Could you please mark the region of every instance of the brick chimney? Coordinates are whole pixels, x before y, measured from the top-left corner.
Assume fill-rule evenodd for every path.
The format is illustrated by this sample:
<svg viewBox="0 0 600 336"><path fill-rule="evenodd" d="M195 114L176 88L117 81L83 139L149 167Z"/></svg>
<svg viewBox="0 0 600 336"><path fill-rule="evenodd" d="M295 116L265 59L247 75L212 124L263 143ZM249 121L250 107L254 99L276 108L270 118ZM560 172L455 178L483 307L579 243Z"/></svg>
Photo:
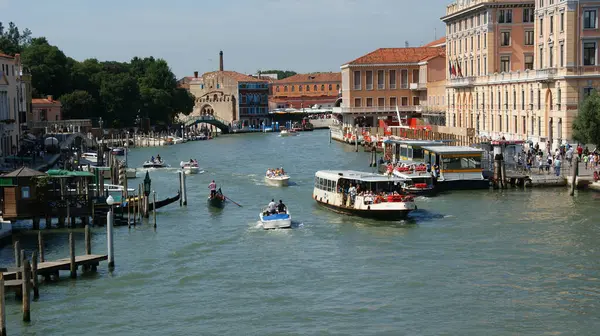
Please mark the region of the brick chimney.
<svg viewBox="0 0 600 336"><path fill-rule="evenodd" d="M194 71L194 78L198 78L198 71Z"/></svg>
<svg viewBox="0 0 600 336"><path fill-rule="evenodd" d="M219 71L224 71L223 58L223 51L220 51L219 55L220 59Z"/></svg>
<svg viewBox="0 0 600 336"><path fill-rule="evenodd" d="M53 96L52 95L48 95L47 98L47 99L49 102L53 102Z"/></svg>

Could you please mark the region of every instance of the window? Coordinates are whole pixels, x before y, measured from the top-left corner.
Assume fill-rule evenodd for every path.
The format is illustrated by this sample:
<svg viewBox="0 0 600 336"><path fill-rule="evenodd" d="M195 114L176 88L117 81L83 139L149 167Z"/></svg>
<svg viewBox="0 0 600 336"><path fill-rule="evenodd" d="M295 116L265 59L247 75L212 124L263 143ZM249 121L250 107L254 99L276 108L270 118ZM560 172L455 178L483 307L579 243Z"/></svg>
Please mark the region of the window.
<svg viewBox="0 0 600 336"><path fill-rule="evenodd" d="M517 116L513 116L513 127L514 133L518 133L517 122Z"/></svg>
<svg viewBox="0 0 600 336"><path fill-rule="evenodd" d="M506 11L504 10L499 10L498 15L498 23L505 23L506 17Z"/></svg>
<svg viewBox="0 0 600 336"><path fill-rule="evenodd" d="M361 72L359 71L354 71L354 90L361 90Z"/></svg>
<svg viewBox="0 0 600 336"><path fill-rule="evenodd" d="M543 47L540 47L539 56L539 60L538 69L542 69L544 66L543 58L544 60L543 55L544 57L543 52Z"/></svg>
<svg viewBox="0 0 600 336"><path fill-rule="evenodd" d="M564 13L561 13L560 16L560 31L563 32L564 32Z"/></svg>
<svg viewBox="0 0 600 336"><path fill-rule="evenodd" d="M516 110L517 106L517 96L516 91L513 91L513 109Z"/></svg>
<svg viewBox="0 0 600 336"><path fill-rule="evenodd" d="M525 93L523 89L521 92L521 109L524 110L525 110Z"/></svg>
<svg viewBox="0 0 600 336"><path fill-rule="evenodd" d="M502 115L498 115L498 129L501 133L502 129Z"/></svg>
<svg viewBox="0 0 600 336"><path fill-rule="evenodd" d="M477 75L480 76L481 74L480 59L478 56L477 61Z"/></svg>
<svg viewBox="0 0 600 336"><path fill-rule="evenodd" d="M339 91L340 89L340 84L336 84L336 90Z"/></svg>
<svg viewBox="0 0 600 336"><path fill-rule="evenodd" d="M366 90L372 90L373 88L373 71L368 70L367 72L366 70Z"/></svg>
<svg viewBox="0 0 600 336"><path fill-rule="evenodd" d="M401 100L401 105L404 106L408 106L408 97L402 97Z"/></svg>
<svg viewBox="0 0 600 336"><path fill-rule="evenodd" d="M541 136L541 117L538 117L538 136Z"/></svg>
<svg viewBox="0 0 600 336"><path fill-rule="evenodd" d="M301 92L303 91L303 86L301 85L298 86L298 91Z"/></svg>
<svg viewBox="0 0 600 336"><path fill-rule="evenodd" d="M534 22L534 9L532 8L527 8L523 9L523 22L526 23L530 23Z"/></svg>
<svg viewBox="0 0 600 336"><path fill-rule="evenodd" d="M381 97L382 98L378 98L378 105L376 106L383 107L385 106L385 98Z"/></svg>
<svg viewBox="0 0 600 336"><path fill-rule="evenodd" d="M541 91L542 90L538 89L537 102L538 108L537 106L538 110L541 110Z"/></svg>
<svg viewBox="0 0 600 336"><path fill-rule="evenodd" d="M473 51L474 47L474 38L472 35L470 38L470 50Z"/></svg>
<svg viewBox="0 0 600 336"><path fill-rule="evenodd" d="M24 186L22 187L21 188L21 198L24 199L29 199L31 196L30 191L30 187L28 186Z"/></svg>
<svg viewBox="0 0 600 336"><path fill-rule="evenodd" d="M389 85L390 89L396 89L396 70L390 70L389 73Z"/></svg>
<svg viewBox="0 0 600 336"><path fill-rule="evenodd" d="M524 61L525 66L525 70L533 70L534 55L525 55L524 57L525 63Z"/></svg>
<svg viewBox="0 0 600 336"><path fill-rule="evenodd" d="M408 70L403 69L402 71L401 69L401 88L403 89L407 89L408 87Z"/></svg>
<svg viewBox="0 0 600 336"><path fill-rule="evenodd" d="M596 27L596 19L597 14L596 10L584 10L584 14L583 21L584 29L595 29Z"/></svg>
<svg viewBox="0 0 600 336"><path fill-rule="evenodd" d="M583 59L584 65L596 65L596 43L594 42L585 42L584 45Z"/></svg>
<svg viewBox="0 0 600 336"><path fill-rule="evenodd" d="M295 91L295 87L293 84L291 87L291 92L294 92Z"/></svg>
<svg viewBox="0 0 600 336"><path fill-rule="evenodd" d="M288 87L286 86L284 86L284 92L288 92Z"/></svg>
<svg viewBox="0 0 600 336"><path fill-rule="evenodd" d="M318 91L318 89L317 85L313 85L313 91L316 91L314 92Z"/></svg>
<svg viewBox="0 0 600 336"><path fill-rule="evenodd" d="M478 34L476 38L477 44L477 50L480 50L481 42L481 36Z"/></svg>
<svg viewBox="0 0 600 336"><path fill-rule="evenodd" d="M278 85L276 88L276 92L280 92L280 88Z"/></svg>
<svg viewBox="0 0 600 336"><path fill-rule="evenodd" d="M550 30L550 34L553 34L554 27L552 26L554 26L553 21L554 23L554 18L551 14L551 16L549 16Z"/></svg>
<svg viewBox="0 0 600 336"><path fill-rule="evenodd" d="M512 11L513 10L510 9L506 10L506 23L512 23Z"/></svg>
<svg viewBox="0 0 600 336"><path fill-rule="evenodd" d="M397 101L396 97L390 97L389 101L390 103L388 104L392 107L393 107L397 106Z"/></svg>
<svg viewBox="0 0 600 336"><path fill-rule="evenodd" d="M560 52L559 59L559 66L562 67L564 66L564 45L562 44L560 45L559 54Z"/></svg>
<svg viewBox="0 0 600 336"><path fill-rule="evenodd" d="M385 79L384 70L378 70L377 73L378 89L380 90L385 88Z"/></svg>
<svg viewBox="0 0 600 336"><path fill-rule="evenodd" d="M487 18L488 20L487 16L487 12L484 12L483 15L483 20L484 24L487 24Z"/></svg>
<svg viewBox="0 0 600 336"><path fill-rule="evenodd" d="M590 87L586 88L583 89L584 98L590 95L594 89Z"/></svg>
<svg viewBox="0 0 600 336"><path fill-rule="evenodd" d="M510 32L501 32L501 46L509 46L510 44Z"/></svg>
<svg viewBox="0 0 600 336"><path fill-rule="evenodd" d="M361 103L361 98L355 98L354 101L354 106L357 107L361 107L362 103L361 105L362 101Z"/></svg>
<svg viewBox="0 0 600 336"><path fill-rule="evenodd" d="M368 107L372 107L373 105L373 98L366 98L366 106Z"/></svg>
<svg viewBox="0 0 600 336"><path fill-rule="evenodd" d="M499 111L501 108L501 93L502 92L498 91L497 96L497 107Z"/></svg>
<svg viewBox="0 0 600 336"><path fill-rule="evenodd" d="M306 85L306 91L309 92L310 90L310 85Z"/></svg>
<svg viewBox="0 0 600 336"><path fill-rule="evenodd" d="M487 46L487 33L484 33L483 36L483 48L486 48Z"/></svg>
<svg viewBox="0 0 600 336"><path fill-rule="evenodd" d="M539 26L540 36L543 36L543 18L540 18L539 22Z"/></svg>
<svg viewBox="0 0 600 336"><path fill-rule="evenodd" d="M561 89L559 89L561 88L557 89L557 110L561 110L561 100L562 102L561 95Z"/></svg>
<svg viewBox="0 0 600 336"><path fill-rule="evenodd" d="M420 104L420 102L419 97L413 97L413 105L415 106L419 106Z"/></svg>
<svg viewBox="0 0 600 336"><path fill-rule="evenodd" d="M329 84L328 86L328 90L331 91L332 89L332 84Z"/></svg>
<svg viewBox="0 0 600 336"><path fill-rule="evenodd" d="M533 110L534 94L533 89L531 89L530 92L530 103L529 101L530 110Z"/></svg>
<svg viewBox="0 0 600 336"><path fill-rule="evenodd" d="M500 71L503 72L509 72L510 70L510 56L501 56L500 59Z"/></svg>
<svg viewBox="0 0 600 336"><path fill-rule="evenodd" d="M323 83L321 86L321 91L325 91L325 86ZM331 90L331 84L329 89Z"/></svg>
<svg viewBox="0 0 600 336"><path fill-rule="evenodd" d="M534 45L534 32L532 31L525 31L525 42L524 40L525 45Z"/></svg>
<svg viewBox="0 0 600 336"><path fill-rule="evenodd" d="M554 65L553 58L553 48L551 45L549 48L549 66L551 69Z"/></svg>
<svg viewBox="0 0 600 336"><path fill-rule="evenodd" d="M485 76L488 72L487 71L487 56L484 56L483 61L483 73Z"/></svg>

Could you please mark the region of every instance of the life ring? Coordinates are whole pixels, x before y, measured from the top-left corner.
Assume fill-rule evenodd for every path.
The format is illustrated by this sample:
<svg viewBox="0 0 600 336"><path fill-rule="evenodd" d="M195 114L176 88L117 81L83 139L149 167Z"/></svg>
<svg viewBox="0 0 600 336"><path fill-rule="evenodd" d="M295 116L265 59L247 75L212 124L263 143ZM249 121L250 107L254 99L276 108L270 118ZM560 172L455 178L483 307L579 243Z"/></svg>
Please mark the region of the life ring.
<svg viewBox="0 0 600 336"><path fill-rule="evenodd" d="M598 181L600 179L600 175L599 175L598 171L594 171L593 177L594 175L594 181Z"/></svg>

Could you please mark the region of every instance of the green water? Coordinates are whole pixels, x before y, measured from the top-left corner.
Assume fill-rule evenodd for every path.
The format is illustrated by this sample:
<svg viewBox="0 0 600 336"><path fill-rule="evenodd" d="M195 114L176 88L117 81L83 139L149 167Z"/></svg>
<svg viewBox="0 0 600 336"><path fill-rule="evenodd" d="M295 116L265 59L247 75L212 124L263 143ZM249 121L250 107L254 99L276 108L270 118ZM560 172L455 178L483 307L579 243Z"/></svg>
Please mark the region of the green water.
<svg viewBox="0 0 600 336"><path fill-rule="evenodd" d="M165 148L135 149L129 156L131 166L140 166L149 156L160 154L165 161L177 168L180 161L196 157L206 173L187 177L189 205L181 209L176 203L159 211L157 232L148 225L115 228L116 269L111 275L103 263L97 274L73 281L66 280L41 287L41 300L32 304L32 323L26 326L20 322L20 307L10 296L7 305L9 335L451 335L596 335L600 329L600 231L597 211L600 200L595 194L582 192L571 198L565 189L544 189L521 191L468 191L417 199L419 209L406 222L381 222L342 216L317 206L311 198L313 175L318 169L347 168L368 170L369 153L354 153L352 148L338 143L329 144L327 131L317 131L283 139L274 134L226 135L211 141L193 142ZM258 224L258 212L272 198L284 200L292 213L295 228L289 230L263 231ZM159 199L174 195L177 189L176 168L150 172ZM223 210L209 209L206 204L207 184L214 178L225 194L244 207L228 203ZM267 187L262 181L266 168L283 166L295 184L286 188ZM67 257L67 237L63 234L47 236L47 259ZM104 228L94 229L94 253L106 252ZM13 260L10 247L0 252L3 265ZM22 242L30 250L35 248L35 236ZM77 250L83 251L83 237L78 235Z"/></svg>

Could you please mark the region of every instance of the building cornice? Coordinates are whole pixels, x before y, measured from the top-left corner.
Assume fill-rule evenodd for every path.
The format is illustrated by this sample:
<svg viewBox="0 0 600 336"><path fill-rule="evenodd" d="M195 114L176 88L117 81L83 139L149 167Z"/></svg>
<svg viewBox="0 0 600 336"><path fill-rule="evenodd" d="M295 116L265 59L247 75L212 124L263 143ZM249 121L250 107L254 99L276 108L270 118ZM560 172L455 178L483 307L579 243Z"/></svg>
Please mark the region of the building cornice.
<svg viewBox="0 0 600 336"><path fill-rule="evenodd" d="M412 62L410 63L383 63L363 64L346 64L341 66L341 69L351 68L358 67L380 67L401 66L416 66L420 65L421 62Z"/></svg>

